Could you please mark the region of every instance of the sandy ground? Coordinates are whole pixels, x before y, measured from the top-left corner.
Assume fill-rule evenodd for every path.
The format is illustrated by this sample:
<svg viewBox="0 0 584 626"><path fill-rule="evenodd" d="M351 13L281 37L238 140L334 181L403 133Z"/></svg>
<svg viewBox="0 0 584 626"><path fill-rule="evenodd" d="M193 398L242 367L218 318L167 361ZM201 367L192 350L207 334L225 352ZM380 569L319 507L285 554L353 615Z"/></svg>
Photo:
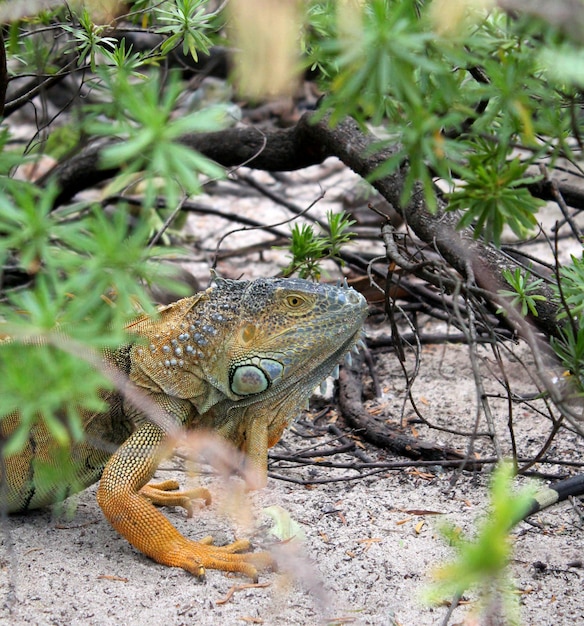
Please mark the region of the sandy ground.
<svg viewBox="0 0 584 626"><path fill-rule="evenodd" d="M271 547L277 540L269 534L274 522L262 509L278 504L298 523L306 538L286 547L279 573L263 573L257 587L241 577L210 570L203 584L182 570L161 567L137 552L108 525L96 503L93 488L81 493L70 518L55 518L48 510L2 520L0 555L0 623L17 625L186 624L361 624L419 626L442 623L447 608L426 606L421 596L433 568L454 554L437 532L438 520L444 516L464 531L472 532L473 522L485 509L487 479L484 474L464 474L452 485L453 473L434 469L387 472L353 481L304 486L271 479L266 489L237 500L237 515L229 505L234 496L224 481L210 475L203 478L216 496L213 504L187 520L183 510L169 509L167 515L180 530L193 539L213 534L220 543L251 534L256 547ZM521 524L514 535L514 559L510 567L520 603L522 623L555 626L584 623L584 537L582 521L568 503L536 516L537 526ZM473 418L474 389L464 346L428 347L414 394L425 405L428 419L462 426ZM384 355L378 364L386 394L379 404L387 406L390 419L402 393L394 356ZM537 447L544 439L550 426L535 415L525 411L516 417L518 435L526 447ZM354 476L351 470L275 467L271 469L292 478ZM275 452L331 443L325 437L315 441L300 436L304 429L291 427ZM476 594L470 592L452 617L451 624L473 624L472 613L479 608ZM581 455L581 442L568 432L559 436L555 455ZM180 463L174 459L157 477L185 479ZM392 460L390 456L368 447L367 453L378 460ZM506 445L503 426L506 414L500 411L502 445ZM252 516L255 523L242 529L242 519ZM420 436L429 438L429 431L418 427Z"/></svg>

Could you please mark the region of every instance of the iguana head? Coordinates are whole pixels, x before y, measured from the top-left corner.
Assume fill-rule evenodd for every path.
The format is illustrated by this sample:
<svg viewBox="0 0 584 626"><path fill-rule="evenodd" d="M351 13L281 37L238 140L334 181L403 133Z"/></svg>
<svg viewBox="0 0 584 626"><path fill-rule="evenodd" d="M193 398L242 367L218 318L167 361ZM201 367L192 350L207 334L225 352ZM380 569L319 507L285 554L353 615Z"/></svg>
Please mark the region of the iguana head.
<svg viewBox="0 0 584 626"><path fill-rule="evenodd" d="M316 385L326 378L360 338L367 311L366 301L359 293L348 287L324 285L298 279L262 279L246 282L219 279L209 293L209 301L204 306L216 309L210 315L210 319L216 319L216 337L221 340L201 366L207 379L224 397L242 406L275 396L292 387L303 390L302 396L308 398ZM222 321L221 310L227 311L229 305L230 321Z"/></svg>

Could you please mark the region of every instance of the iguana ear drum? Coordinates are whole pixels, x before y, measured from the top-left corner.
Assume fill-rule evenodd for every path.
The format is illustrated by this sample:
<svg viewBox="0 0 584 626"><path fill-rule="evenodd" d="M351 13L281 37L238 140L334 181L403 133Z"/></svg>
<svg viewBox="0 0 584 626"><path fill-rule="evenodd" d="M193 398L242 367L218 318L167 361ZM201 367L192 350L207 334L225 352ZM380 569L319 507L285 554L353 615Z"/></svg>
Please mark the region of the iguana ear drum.
<svg viewBox="0 0 584 626"><path fill-rule="evenodd" d="M266 390L281 377L283 370L283 366L279 362L269 359L257 359L258 363L240 365L232 370L230 377L230 387L232 392L238 395L243 396L258 394Z"/></svg>

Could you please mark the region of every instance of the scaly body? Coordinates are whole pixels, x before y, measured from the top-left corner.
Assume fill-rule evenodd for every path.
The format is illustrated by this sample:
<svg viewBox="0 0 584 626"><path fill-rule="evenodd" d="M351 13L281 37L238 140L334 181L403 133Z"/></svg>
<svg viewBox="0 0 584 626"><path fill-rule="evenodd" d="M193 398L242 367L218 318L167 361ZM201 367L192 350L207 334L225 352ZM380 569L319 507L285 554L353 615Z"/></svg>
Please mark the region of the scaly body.
<svg viewBox="0 0 584 626"><path fill-rule="evenodd" d="M159 318L142 317L129 325L128 330L140 340L104 355L105 360L126 374L133 383L178 426L191 429L210 428L247 454L263 484L267 476L267 450L277 442L286 426L308 401L314 387L327 377L359 339L367 310L364 298L352 289L313 284L299 279L260 279L250 282L218 279L212 288L161 309ZM168 432L156 421L151 420L115 391L103 394L109 409L104 413L82 415L87 439L73 446L68 456L74 467L74 478L50 484L35 477L35 465L60 462L54 458L56 445L41 421L31 432L25 449L5 459L0 467L0 494L5 508L12 513L50 504L99 480L98 501L110 523L137 548L160 563L180 567L200 576L206 567L241 572L255 578L258 570L271 564L267 553L235 554L249 546L244 540L222 547L192 541L182 536L152 503L183 503L187 496L164 492L169 486L147 487L168 445ZM18 425L19 415L13 413L0 420L0 435L6 439ZM197 495L208 498L207 491L201 490Z"/></svg>

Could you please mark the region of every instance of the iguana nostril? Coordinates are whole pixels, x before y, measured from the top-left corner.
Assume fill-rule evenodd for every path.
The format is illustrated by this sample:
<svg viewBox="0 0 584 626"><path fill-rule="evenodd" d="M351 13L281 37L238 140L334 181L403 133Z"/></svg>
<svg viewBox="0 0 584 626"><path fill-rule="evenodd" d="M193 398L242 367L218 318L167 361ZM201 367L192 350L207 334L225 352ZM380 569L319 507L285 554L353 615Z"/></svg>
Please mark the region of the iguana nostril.
<svg viewBox="0 0 584 626"><path fill-rule="evenodd" d="M350 304L357 305L362 305L366 304L365 298L358 292L353 289L351 289L346 292L346 297Z"/></svg>

